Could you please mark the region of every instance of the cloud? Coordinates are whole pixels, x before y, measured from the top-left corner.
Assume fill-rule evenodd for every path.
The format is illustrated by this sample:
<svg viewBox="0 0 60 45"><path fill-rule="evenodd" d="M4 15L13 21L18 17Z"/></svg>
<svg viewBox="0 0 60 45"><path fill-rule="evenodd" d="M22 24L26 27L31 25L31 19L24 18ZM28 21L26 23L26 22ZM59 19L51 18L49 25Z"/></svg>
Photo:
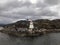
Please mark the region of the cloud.
<svg viewBox="0 0 60 45"><path fill-rule="evenodd" d="M55 5L59 3L60 3L59 0L45 0L46 3L50 5Z"/></svg>
<svg viewBox="0 0 60 45"><path fill-rule="evenodd" d="M0 4L0 23L4 22L4 23L8 23L15 22L17 20L24 19L29 16L33 19L55 19L60 17L60 4L58 2L59 0L58 1L54 0L33 0L35 1L29 0L30 1L24 0L3 0L5 1L0 0L1 1ZM6 21L7 22L5 22L5 21Z"/></svg>

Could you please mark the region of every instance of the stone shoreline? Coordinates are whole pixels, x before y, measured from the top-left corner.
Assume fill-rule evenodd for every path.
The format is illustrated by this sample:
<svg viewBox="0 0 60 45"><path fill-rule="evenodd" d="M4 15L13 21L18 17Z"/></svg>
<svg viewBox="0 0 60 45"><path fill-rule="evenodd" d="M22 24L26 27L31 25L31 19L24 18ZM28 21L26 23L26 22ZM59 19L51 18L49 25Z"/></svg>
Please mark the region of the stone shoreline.
<svg viewBox="0 0 60 45"><path fill-rule="evenodd" d="M8 34L13 36L17 36L20 37L22 36L25 37L23 36L30 37L32 36L33 37L42 35L50 33L55 32L55 33L60 32L60 29L41 29L41 32L40 30L36 30L31 32L27 31L23 32L15 31L4 30L0 30L0 32Z"/></svg>

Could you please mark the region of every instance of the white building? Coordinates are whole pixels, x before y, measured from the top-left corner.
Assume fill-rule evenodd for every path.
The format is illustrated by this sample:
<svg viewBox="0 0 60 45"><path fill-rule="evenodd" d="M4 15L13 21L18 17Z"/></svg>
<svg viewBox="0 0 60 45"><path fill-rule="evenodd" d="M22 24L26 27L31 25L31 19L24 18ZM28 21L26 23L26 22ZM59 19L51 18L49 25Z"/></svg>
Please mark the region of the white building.
<svg viewBox="0 0 60 45"><path fill-rule="evenodd" d="M30 23L29 27L29 31L32 31L34 28L33 21L30 19L29 18Z"/></svg>

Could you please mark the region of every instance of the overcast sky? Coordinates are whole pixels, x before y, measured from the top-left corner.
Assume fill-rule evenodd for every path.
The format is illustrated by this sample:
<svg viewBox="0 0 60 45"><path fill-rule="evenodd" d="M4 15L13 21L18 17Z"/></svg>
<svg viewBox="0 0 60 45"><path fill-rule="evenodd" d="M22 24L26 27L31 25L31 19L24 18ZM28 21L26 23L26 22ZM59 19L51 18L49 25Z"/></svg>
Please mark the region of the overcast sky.
<svg viewBox="0 0 60 45"><path fill-rule="evenodd" d="M25 18L29 17L33 19L60 19L60 0L0 0L0 23L11 23L21 19L27 19Z"/></svg>

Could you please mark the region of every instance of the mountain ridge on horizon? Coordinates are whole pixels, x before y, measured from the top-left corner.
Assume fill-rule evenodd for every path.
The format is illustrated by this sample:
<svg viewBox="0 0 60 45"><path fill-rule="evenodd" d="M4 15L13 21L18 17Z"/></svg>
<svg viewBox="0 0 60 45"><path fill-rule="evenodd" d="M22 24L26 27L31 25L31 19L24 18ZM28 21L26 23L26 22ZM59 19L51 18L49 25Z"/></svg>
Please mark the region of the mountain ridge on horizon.
<svg viewBox="0 0 60 45"><path fill-rule="evenodd" d="M33 20L33 21L35 28L39 28L37 29L41 28L45 28L47 29L50 28L48 29L53 28L60 28L60 19L51 20L45 19L36 19L38 20ZM14 23L11 23L4 26L10 27L14 27L12 26L18 27L22 28L20 27L24 28L28 28L29 24L29 21L23 20L21 20ZM57 27L57 25L58 25L58 26Z"/></svg>

